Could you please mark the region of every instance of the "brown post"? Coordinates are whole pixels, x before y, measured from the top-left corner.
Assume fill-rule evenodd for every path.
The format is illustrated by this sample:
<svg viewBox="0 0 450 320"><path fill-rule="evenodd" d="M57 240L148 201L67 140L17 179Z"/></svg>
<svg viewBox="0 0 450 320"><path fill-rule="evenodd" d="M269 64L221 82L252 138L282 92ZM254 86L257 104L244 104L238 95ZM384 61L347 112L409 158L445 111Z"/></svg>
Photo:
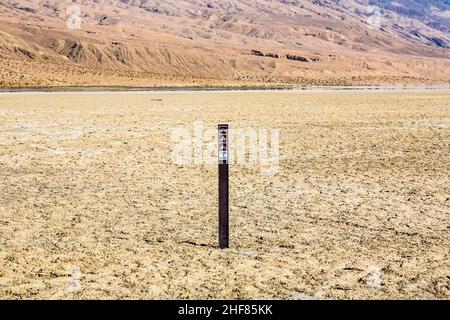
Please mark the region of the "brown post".
<svg viewBox="0 0 450 320"><path fill-rule="evenodd" d="M228 130L229 126L226 124L220 124L218 128L218 161L219 159L218 171L219 183L218 181L219 192L218 196L219 202L219 247L222 249L229 248L229 142Z"/></svg>

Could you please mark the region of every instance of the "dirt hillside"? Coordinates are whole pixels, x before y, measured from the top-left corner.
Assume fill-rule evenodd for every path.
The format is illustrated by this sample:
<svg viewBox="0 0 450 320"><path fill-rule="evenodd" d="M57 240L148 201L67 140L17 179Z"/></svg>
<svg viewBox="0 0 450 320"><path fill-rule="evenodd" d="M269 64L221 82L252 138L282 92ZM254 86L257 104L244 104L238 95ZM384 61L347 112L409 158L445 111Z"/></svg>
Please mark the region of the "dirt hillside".
<svg viewBox="0 0 450 320"><path fill-rule="evenodd" d="M403 1L398 2L402 6L369 6L368 1L297 1L273 0L181 1L177 0L159 1L76 1L0 0L0 86L15 86L121 85L130 86L187 85L337 85L450 83L450 65L449 6L438 1L421 2L421 10L407 11L415 5Z"/></svg>

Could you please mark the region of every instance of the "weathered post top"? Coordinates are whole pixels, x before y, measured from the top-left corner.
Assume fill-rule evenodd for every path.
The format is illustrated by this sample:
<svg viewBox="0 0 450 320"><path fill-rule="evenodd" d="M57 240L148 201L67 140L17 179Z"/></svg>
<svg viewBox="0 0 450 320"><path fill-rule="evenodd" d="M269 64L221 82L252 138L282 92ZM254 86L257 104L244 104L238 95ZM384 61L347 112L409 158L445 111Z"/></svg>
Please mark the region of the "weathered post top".
<svg viewBox="0 0 450 320"><path fill-rule="evenodd" d="M220 124L219 127L219 132L218 139L219 137L218 144L219 142L218 150L218 154L219 164L228 164L229 156L229 149L228 138L229 138L228 134L229 126L226 124Z"/></svg>

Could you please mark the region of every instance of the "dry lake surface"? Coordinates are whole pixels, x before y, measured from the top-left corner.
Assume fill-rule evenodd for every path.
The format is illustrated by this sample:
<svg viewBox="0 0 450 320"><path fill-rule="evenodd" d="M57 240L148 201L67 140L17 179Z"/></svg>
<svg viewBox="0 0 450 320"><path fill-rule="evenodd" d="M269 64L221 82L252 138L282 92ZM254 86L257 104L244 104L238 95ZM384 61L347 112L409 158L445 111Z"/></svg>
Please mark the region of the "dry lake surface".
<svg viewBox="0 0 450 320"><path fill-rule="evenodd" d="M0 93L0 298L13 299L64 298L227 299L303 299L412 298L450 299L450 91L423 92L222 92L84 93ZM171 159L173 128L183 127L193 132L195 121L202 121L205 129L215 129L218 123L227 122L233 128L280 129L280 169L273 177L262 174L258 165L234 165L230 167L231 250L217 250L217 165L176 165Z"/></svg>

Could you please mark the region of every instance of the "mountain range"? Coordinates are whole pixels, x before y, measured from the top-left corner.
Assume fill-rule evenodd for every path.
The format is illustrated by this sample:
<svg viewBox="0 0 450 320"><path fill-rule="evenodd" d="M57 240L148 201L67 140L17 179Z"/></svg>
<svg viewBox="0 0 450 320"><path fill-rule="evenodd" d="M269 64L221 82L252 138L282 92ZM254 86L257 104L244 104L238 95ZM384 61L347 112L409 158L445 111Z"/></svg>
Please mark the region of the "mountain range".
<svg viewBox="0 0 450 320"><path fill-rule="evenodd" d="M245 85L272 86L419 84L450 84L450 0L237 0L81 0L77 1L49 0L0 0L0 87L25 86L168 86L189 85L200 86Z"/></svg>

